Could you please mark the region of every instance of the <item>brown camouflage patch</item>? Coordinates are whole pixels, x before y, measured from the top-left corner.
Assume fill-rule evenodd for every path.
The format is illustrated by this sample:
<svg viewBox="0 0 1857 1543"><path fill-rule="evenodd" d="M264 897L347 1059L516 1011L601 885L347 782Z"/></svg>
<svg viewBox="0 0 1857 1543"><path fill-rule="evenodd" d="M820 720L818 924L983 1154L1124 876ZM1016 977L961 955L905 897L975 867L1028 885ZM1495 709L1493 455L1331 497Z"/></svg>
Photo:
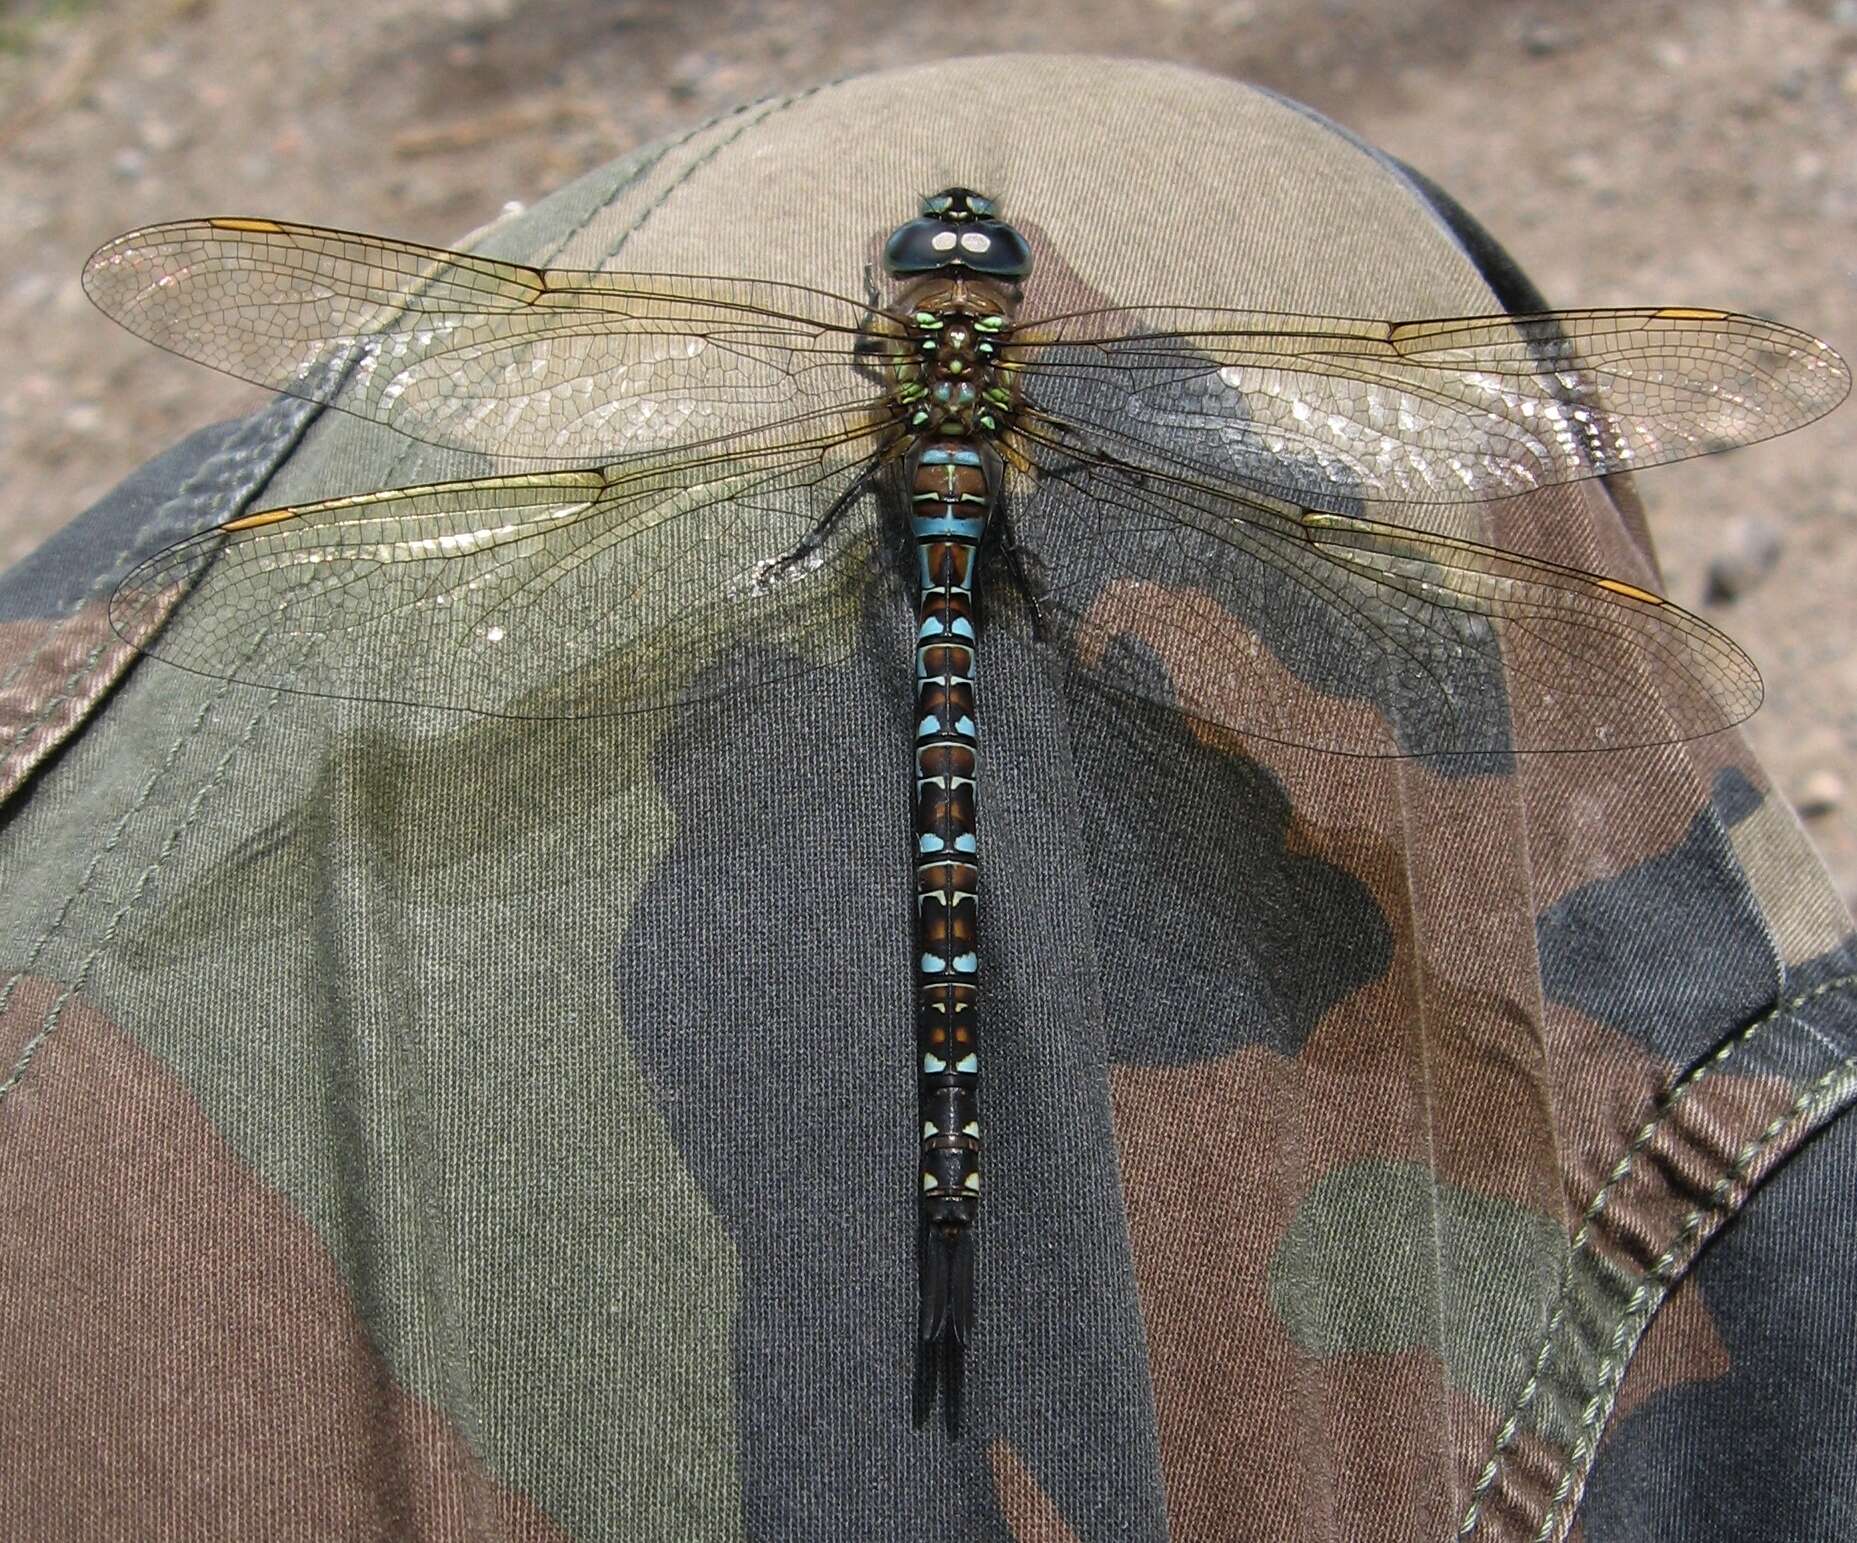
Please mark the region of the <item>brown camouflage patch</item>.
<svg viewBox="0 0 1857 1543"><path fill-rule="evenodd" d="M1617 1420L1672 1387L1715 1381L1726 1377L1733 1368L1728 1349L1698 1288L1687 1278L1679 1283L1649 1325L1632 1359L1618 1394L1614 1419L1608 1426L1607 1435L1617 1428Z"/></svg>
<svg viewBox="0 0 1857 1543"><path fill-rule="evenodd" d="M36 1538L561 1538L548 1517L483 1471L461 1434L440 1410L396 1386L366 1335L335 1266L306 1222L226 1146L185 1088L89 1003L29 977L10 992L0 1026L0 1065L26 1068L0 1102L0 1159L11 1176L0 1215L0 1384L8 1388L9 1436L4 1464L9 1533Z"/></svg>
<svg viewBox="0 0 1857 1543"><path fill-rule="evenodd" d="M1033 1474L1014 1448L1006 1441L996 1440L988 1447L988 1458L1001 1511L1017 1543L1081 1543L1081 1537L1065 1520L1056 1504L1044 1491Z"/></svg>
<svg viewBox="0 0 1857 1543"><path fill-rule="evenodd" d="M1251 725L1251 737L1266 736L1265 745L1281 740L1306 744L1297 736L1333 734L1336 739L1364 745L1390 741L1376 707L1366 701L1346 700L1315 691L1285 666L1237 616L1203 592L1173 591L1151 582L1127 580L1108 585L1096 599L1080 636L1080 659L1085 668L1100 668L1103 649L1111 638L1141 642L1164 661L1181 700L1201 704L1202 710ZM1191 719L1192 730L1210 743L1229 744L1240 737L1204 719ZM1225 661L1243 657L1248 665L1242 678L1233 676ZM1357 769L1372 763L1355 761L1345 763ZM1222 678L1229 689L1223 695L1217 685ZM1234 689L1243 689L1242 701L1231 696ZM1267 760L1267 750L1251 752Z"/></svg>

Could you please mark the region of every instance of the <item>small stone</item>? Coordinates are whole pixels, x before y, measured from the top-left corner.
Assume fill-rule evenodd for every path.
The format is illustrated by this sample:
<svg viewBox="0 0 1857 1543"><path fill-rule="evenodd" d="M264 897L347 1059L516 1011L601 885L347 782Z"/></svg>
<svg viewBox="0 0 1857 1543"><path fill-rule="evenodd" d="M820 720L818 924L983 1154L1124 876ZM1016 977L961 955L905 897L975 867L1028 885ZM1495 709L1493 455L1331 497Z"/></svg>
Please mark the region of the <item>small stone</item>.
<svg viewBox="0 0 1857 1543"><path fill-rule="evenodd" d="M1579 43L1579 36L1571 27L1537 19L1526 24L1522 31L1520 41L1524 53L1532 57L1548 57L1568 50Z"/></svg>
<svg viewBox="0 0 1857 1543"><path fill-rule="evenodd" d="M1845 791L1843 780L1837 773L1824 767L1808 776L1794 801L1795 810L1802 820L1817 820L1836 812L1843 806Z"/></svg>
<svg viewBox="0 0 1857 1543"><path fill-rule="evenodd" d="M1784 549L1778 529L1762 516L1743 516L1731 522L1724 536L1721 550L1710 563L1708 571L1707 598L1710 603L1729 603L1752 591L1776 566Z"/></svg>
<svg viewBox="0 0 1857 1543"><path fill-rule="evenodd" d="M694 99L707 87L712 84L720 62L713 52L698 49L686 52L673 63L666 75L666 88L673 99L683 101Z"/></svg>
<svg viewBox="0 0 1857 1543"><path fill-rule="evenodd" d="M137 134L143 148L152 154L164 154L181 147L187 138L186 133L182 126L170 118L155 114L151 114L142 118L137 127Z"/></svg>
<svg viewBox="0 0 1857 1543"><path fill-rule="evenodd" d="M6 301L23 311L37 309L48 301L59 286L51 273L28 269L20 271L5 291Z"/></svg>

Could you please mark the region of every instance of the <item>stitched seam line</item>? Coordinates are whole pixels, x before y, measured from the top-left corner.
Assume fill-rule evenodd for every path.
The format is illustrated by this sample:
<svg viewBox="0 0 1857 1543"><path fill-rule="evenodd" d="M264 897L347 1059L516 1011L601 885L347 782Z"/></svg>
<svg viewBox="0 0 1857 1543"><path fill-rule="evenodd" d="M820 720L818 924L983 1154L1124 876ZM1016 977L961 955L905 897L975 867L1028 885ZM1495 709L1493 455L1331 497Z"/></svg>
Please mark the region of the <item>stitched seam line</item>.
<svg viewBox="0 0 1857 1543"><path fill-rule="evenodd" d="M237 741L228 748L187 804L182 821L171 830L154 860L139 873L130 893L106 924L102 937L83 960L73 978L63 986L46 1011L39 1030L25 1042L7 1079L0 1081L0 1101L24 1080L31 1062L58 1025L67 1002L86 987L92 969L114 939L123 920L136 905L151 881L198 819L210 793L216 791L237 755L246 747L282 692L274 689L260 710L254 712ZM191 743L224 694L223 690L202 702L191 723L174 739L160 766L150 773L61 907L56 918L36 940L24 967L11 973L0 993L0 1015L4 1015L23 980L30 974L54 936L62 930L78 900L86 894L106 858L120 847L131 822L143 811L157 784L175 766L183 746Z"/></svg>
<svg viewBox="0 0 1857 1543"><path fill-rule="evenodd" d="M1847 974L1827 981L1799 996L1778 1004L1725 1043L1662 1100L1659 1111L1639 1129L1584 1212L1561 1273L1560 1299L1547 1322L1527 1379L1508 1418L1499 1429L1488 1461L1480 1474L1457 1532L1460 1537L1468 1536L1480 1521L1483 1501L1499 1477L1519 1435L1523 1418L1540 1391L1543 1373L1556 1350L1560 1329L1568 1313L1575 1261L1587 1248L1596 1219L1603 1213L1614 1189L1634 1172L1639 1155L1669 1121L1674 1111L1700 1084L1722 1073L1727 1063L1763 1034L1772 1024L1827 994L1857 986L1857 974ZM1803 1095L1777 1123L1782 1129L1809 1100ZM1566 1493L1564 1481L1550 1510L1550 1518ZM1755 1145L1760 1150L1771 1137L1771 1126ZM1827 1076L1843 1075L1849 1060ZM1816 1041L1824 1045L1823 1037L1807 1026ZM1809 1086L1814 1094L1824 1078ZM1633 1292L1634 1312L1639 1292Z"/></svg>
<svg viewBox="0 0 1857 1543"><path fill-rule="evenodd" d="M1547 1543L1571 1518L1572 1507L1579 1497L1634 1348L1655 1311L1687 1265L1684 1256L1691 1258L1733 1213L1730 1205L1735 1189L1743 1184L1782 1132L1809 1114L1826 1089L1849 1075L1849 1064L1833 1067L1803 1089L1788 1110L1774 1117L1711 1188L1708 1204L1689 1211L1670 1246L1653 1264L1646 1280L1636 1288L1611 1340L1612 1354L1601 1364L1595 1392L1583 1408L1580 1435L1570 1450L1568 1462L1546 1519L1537 1535L1537 1543Z"/></svg>
<svg viewBox="0 0 1857 1543"><path fill-rule="evenodd" d="M128 896L106 923L102 936L46 1011L38 1032L24 1044L9 1076L0 1086L0 1100L22 1083L39 1050L57 1028L67 1003L88 985L91 971L113 942L125 916L134 910L154 879L201 816L208 800L274 707L283 691L273 691L189 799L181 821L172 828L153 860L138 874ZM182 745L188 745L217 705L215 697L205 701L185 731L177 735L158 771L151 772L91 863L52 923L35 944L27 968L13 973L0 993L0 1015L4 1013L19 985L97 874L105 855L120 846L129 823L145 806L161 777L174 766Z"/></svg>
<svg viewBox="0 0 1857 1543"><path fill-rule="evenodd" d="M647 166L640 168L638 177L628 179L627 186L634 185L644 174L662 164L677 150L684 148L702 135L735 118L745 119L733 131L723 136L680 171L657 198L643 209L607 253L607 260L615 258L634 234L706 165L752 129L836 83L828 82L808 88L796 94L749 103L713 118L673 142ZM622 189L616 189L601 207L610 208Z"/></svg>

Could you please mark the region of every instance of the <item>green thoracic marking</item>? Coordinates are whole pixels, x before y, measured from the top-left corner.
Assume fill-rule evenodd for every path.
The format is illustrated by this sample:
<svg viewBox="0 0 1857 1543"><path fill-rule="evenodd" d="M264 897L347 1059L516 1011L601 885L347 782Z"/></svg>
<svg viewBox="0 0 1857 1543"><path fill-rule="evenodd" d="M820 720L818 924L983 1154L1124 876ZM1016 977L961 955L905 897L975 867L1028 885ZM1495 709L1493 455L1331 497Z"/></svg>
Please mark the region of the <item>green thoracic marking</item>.
<svg viewBox="0 0 1857 1543"><path fill-rule="evenodd" d="M998 316L985 316L975 320L974 324L976 331L987 332L997 332L1003 330L1005 324L1003 318Z"/></svg>
<svg viewBox="0 0 1857 1543"><path fill-rule="evenodd" d="M920 310L915 317L916 324L925 328L939 330L943 325L941 318L934 313Z"/></svg>
<svg viewBox="0 0 1857 1543"><path fill-rule="evenodd" d="M1011 401L1010 393L1005 387L995 386L990 388L983 394L984 398L1001 406L1009 406Z"/></svg>

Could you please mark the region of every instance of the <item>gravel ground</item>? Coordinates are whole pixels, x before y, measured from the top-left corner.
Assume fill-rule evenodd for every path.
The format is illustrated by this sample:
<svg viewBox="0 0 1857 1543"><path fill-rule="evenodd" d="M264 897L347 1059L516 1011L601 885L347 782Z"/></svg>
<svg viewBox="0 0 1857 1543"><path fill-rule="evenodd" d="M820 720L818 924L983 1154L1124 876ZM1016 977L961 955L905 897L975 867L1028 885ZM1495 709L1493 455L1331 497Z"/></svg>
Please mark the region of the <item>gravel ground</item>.
<svg viewBox="0 0 1857 1543"><path fill-rule="evenodd" d="M1777 316L1857 354L1857 0L1501 3L1442 0L1036 0L891 7L864 0L749 4L694 0L291 0L0 0L0 415L0 561L12 561L184 430L253 407L260 394L150 350L91 311L76 281L83 259L103 238L139 223L201 212L269 214L443 243L601 162L748 99L849 73L960 53L1043 48L1172 59L1268 85L1309 103L1438 179L1485 222L1557 304L1706 303ZM1760 662L1770 693L1749 737L1824 852L1848 901L1857 897L1857 491L1849 485L1857 407L1780 443L1659 472L1644 482L1672 596L1724 625ZM1734 594L1711 598L1712 564Z"/></svg>

